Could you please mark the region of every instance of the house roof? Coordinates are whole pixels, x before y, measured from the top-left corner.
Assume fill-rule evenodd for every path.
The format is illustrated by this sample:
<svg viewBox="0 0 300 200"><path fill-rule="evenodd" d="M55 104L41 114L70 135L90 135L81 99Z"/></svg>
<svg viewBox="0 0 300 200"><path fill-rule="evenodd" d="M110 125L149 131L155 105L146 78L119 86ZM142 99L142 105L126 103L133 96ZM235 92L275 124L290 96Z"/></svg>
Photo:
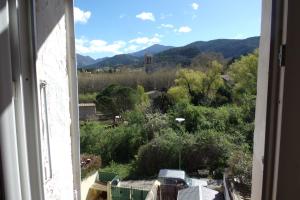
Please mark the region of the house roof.
<svg viewBox="0 0 300 200"><path fill-rule="evenodd" d="M191 187L184 189L178 191L178 193L177 200L203 200L202 197L201 190L201 186L194 186L196 187Z"/></svg>
<svg viewBox="0 0 300 200"><path fill-rule="evenodd" d="M195 187L191 187L184 189L178 191L178 195L177 200L223 200L223 195L217 191L210 189L204 186L193 186Z"/></svg>
<svg viewBox="0 0 300 200"><path fill-rule="evenodd" d="M165 169L161 169L159 172L159 173L158 177L161 178L174 178L183 179L184 181L185 177L185 172L181 170L175 170Z"/></svg>

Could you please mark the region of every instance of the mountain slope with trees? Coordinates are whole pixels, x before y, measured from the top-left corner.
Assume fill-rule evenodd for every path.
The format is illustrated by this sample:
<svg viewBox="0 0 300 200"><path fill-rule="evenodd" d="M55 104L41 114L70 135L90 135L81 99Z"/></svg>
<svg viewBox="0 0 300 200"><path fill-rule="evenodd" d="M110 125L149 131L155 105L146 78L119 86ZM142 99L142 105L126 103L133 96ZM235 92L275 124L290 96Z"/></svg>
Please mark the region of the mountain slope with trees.
<svg viewBox="0 0 300 200"><path fill-rule="evenodd" d="M158 44L155 44L143 50L136 52L132 53L131 55L138 57L142 57L146 54L155 54L168 50L175 47L171 46L166 46Z"/></svg>
<svg viewBox="0 0 300 200"><path fill-rule="evenodd" d="M221 54L224 58L229 60L234 59L247 54L254 51L259 45L259 37L253 37L242 40L226 39L213 40L206 42L200 41L192 43L188 45L181 47L173 48L155 55L154 60L155 63L174 63L178 64L179 63L183 65L190 65L192 59L198 55L202 53L207 53L212 52Z"/></svg>

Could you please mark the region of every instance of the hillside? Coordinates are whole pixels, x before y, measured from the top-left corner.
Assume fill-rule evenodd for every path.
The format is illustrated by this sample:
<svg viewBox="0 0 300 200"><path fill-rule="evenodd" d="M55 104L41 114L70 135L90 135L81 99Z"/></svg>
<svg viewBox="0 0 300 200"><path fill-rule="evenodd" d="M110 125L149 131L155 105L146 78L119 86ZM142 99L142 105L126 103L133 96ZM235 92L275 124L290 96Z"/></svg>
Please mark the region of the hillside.
<svg viewBox="0 0 300 200"><path fill-rule="evenodd" d="M198 55L202 53L213 52L222 54L225 59L229 59L236 58L251 52L259 46L259 37L248 38L243 40L223 39L213 40L206 42L200 41L192 43L183 47L173 48L155 55L154 58L155 63L176 63L176 64L180 63L184 65L189 65L192 59Z"/></svg>
<svg viewBox="0 0 300 200"><path fill-rule="evenodd" d="M143 50L133 53L130 54L137 57L142 57L146 54L155 54L168 50L175 47L170 46L158 45L160 44L155 44Z"/></svg>
<svg viewBox="0 0 300 200"><path fill-rule="evenodd" d="M85 56L78 54L76 54L77 62L77 67L80 68L84 66L90 65L96 62L96 60L95 60L89 56Z"/></svg>
<svg viewBox="0 0 300 200"><path fill-rule="evenodd" d="M121 54L109 58L105 58L105 59L90 65L84 67L84 68L91 69L95 69L105 67L117 67L127 65L131 65L133 66L141 63L143 59L129 54Z"/></svg>
<svg viewBox="0 0 300 200"><path fill-rule="evenodd" d="M123 54L104 59L88 65L83 66L82 64L83 68L94 69L106 67L120 67L124 66L135 67L143 67L143 56L146 52L154 55L154 62L157 67L155 68L167 67L165 66L172 67L176 65L176 64L180 64L184 66L189 66L194 58L198 55L204 53L217 53L222 55L226 60L230 60L247 54L254 51L259 45L259 37L252 37L245 39L240 40L238 39L220 39L208 41L200 41L194 42L185 46L179 47L174 47L159 45L154 45L144 50L129 54Z"/></svg>

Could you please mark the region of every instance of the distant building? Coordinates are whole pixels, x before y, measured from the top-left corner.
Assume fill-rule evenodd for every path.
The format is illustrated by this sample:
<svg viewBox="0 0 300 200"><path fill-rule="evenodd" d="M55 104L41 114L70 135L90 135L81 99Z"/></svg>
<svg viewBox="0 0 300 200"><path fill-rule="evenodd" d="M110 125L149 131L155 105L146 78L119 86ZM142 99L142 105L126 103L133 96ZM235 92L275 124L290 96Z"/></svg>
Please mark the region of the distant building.
<svg viewBox="0 0 300 200"><path fill-rule="evenodd" d="M95 103L80 103L79 106L79 119L82 120L95 120L97 118L96 113L96 107Z"/></svg>
<svg viewBox="0 0 300 200"><path fill-rule="evenodd" d="M145 72L148 73L152 71L153 69L152 64L153 66L153 56L150 54L145 54L144 59L144 64Z"/></svg>

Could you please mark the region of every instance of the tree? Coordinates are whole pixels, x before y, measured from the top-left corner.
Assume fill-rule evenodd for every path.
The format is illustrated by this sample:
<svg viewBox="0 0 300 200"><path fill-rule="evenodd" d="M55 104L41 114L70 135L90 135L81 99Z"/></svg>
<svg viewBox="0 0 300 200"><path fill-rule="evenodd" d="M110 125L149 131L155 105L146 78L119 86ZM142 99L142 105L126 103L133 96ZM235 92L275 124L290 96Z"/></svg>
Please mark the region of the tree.
<svg viewBox="0 0 300 200"><path fill-rule="evenodd" d="M212 61L209 70L207 71L203 81L203 92L205 95L206 96L212 99L213 98L214 98L216 94L218 89L222 86L223 86L223 80L221 76L222 66L221 64L216 61Z"/></svg>
<svg viewBox="0 0 300 200"><path fill-rule="evenodd" d="M110 85L99 93L96 98L96 101L97 107L100 111L109 116L113 117L122 113L129 110L134 110L135 106L138 101L138 96L136 92L136 91L131 88L117 85Z"/></svg>
<svg viewBox="0 0 300 200"><path fill-rule="evenodd" d="M229 66L229 71L228 73L230 77L233 81L233 88L234 98L237 102L242 103L243 99L248 98L252 98L248 96L256 96L257 77L258 55L258 50L253 51L255 52L249 54L246 56L242 56L239 60L235 61L232 65Z"/></svg>
<svg viewBox="0 0 300 200"><path fill-rule="evenodd" d="M138 101L138 105L136 106L140 109L138 110L142 110L142 111L146 109L148 107L149 107L150 104L149 97L145 92L144 87L140 85L138 85L137 88L136 92L137 92Z"/></svg>
<svg viewBox="0 0 300 200"><path fill-rule="evenodd" d="M210 103L216 95L217 92L220 87L223 86L223 80L221 76L222 65L216 61L212 61L210 65L209 69L205 72L188 69L183 69L179 71L176 77L175 82L175 86L170 88L168 92L174 99L176 101L189 100L195 105L206 105Z"/></svg>
<svg viewBox="0 0 300 200"><path fill-rule="evenodd" d="M195 69L198 69L205 72L205 71L209 70L213 61L216 61L223 64L224 62L225 64L225 60L222 54L213 52L203 52L192 59L191 67Z"/></svg>

